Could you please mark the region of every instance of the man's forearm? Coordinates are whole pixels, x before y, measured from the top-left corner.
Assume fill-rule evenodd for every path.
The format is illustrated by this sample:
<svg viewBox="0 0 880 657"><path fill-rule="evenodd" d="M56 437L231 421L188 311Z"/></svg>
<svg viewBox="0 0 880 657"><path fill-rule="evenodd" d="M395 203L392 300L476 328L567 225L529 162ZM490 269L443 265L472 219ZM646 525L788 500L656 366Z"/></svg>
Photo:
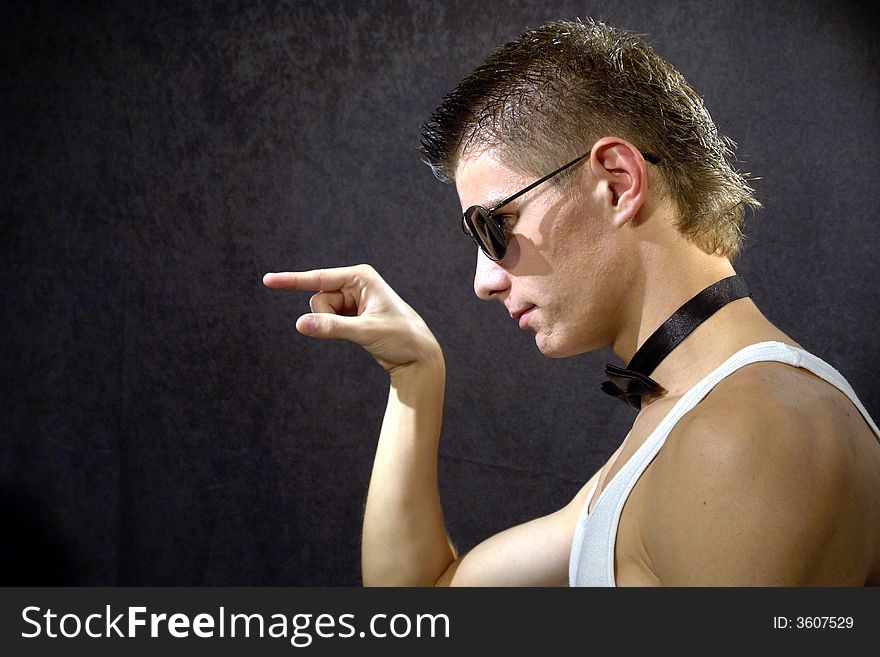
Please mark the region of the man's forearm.
<svg viewBox="0 0 880 657"><path fill-rule="evenodd" d="M420 364L392 373L388 402L377 448L365 509L362 549L362 575L364 584L370 586L408 586L433 585L455 558L444 527L437 483L437 454L441 427L445 376L445 368L441 357L430 363Z"/></svg>

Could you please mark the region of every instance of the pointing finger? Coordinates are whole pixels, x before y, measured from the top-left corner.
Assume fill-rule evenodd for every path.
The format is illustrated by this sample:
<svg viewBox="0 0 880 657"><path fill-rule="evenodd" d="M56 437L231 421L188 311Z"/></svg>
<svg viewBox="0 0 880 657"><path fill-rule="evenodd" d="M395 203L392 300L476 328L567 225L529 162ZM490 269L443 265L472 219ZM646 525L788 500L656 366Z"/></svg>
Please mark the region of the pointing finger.
<svg viewBox="0 0 880 657"><path fill-rule="evenodd" d="M366 278L370 276L374 270L367 265L359 265L351 267L344 267L312 270L303 272L274 272L265 274L262 282L268 287L274 289L321 291L326 290L338 290L348 286L352 286L359 289L364 286Z"/></svg>

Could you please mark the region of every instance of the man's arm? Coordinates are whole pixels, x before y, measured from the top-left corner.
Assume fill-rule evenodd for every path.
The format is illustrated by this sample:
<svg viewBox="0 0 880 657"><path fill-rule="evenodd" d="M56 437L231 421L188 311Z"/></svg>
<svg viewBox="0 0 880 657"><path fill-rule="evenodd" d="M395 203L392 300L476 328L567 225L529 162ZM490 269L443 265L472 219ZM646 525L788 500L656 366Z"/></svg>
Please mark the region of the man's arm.
<svg viewBox="0 0 880 657"><path fill-rule="evenodd" d="M390 392L370 482L363 527L362 572L364 585L519 586L561 586L567 583L569 556L574 528L592 479L566 507L556 512L512 528L493 536L459 557L448 538L443 521L436 475L443 397L442 364L393 373Z"/></svg>
<svg viewBox="0 0 880 657"><path fill-rule="evenodd" d="M362 576L364 585L432 585L455 559L456 555L447 535L442 516L437 480L437 457L443 407L445 370L441 359L392 373L388 400L375 456L365 509L362 540Z"/></svg>
<svg viewBox="0 0 880 657"><path fill-rule="evenodd" d="M369 266L269 274L263 279L268 288L319 291L309 302L313 312L298 319L297 328L303 333L317 338L346 339L362 346L389 372L391 385L367 496L362 539L362 574L364 585L406 586L445 585L563 585L567 582L568 559L575 523L592 480L560 511L502 532L459 557L449 540L444 525L437 482L437 460L446 372L441 351L424 322Z"/></svg>
<svg viewBox="0 0 880 657"><path fill-rule="evenodd" d="M819 392L813 383L801 389L779 365L767 379L744 378L718 389L672 432L651 471L650 516L642 519L645 544L657 576L663 585L684 586L736 585L741 586L862 585L872 559L872 501L854 448L859 442L849 418L832 393Z"/></svg>
<svg viewBox="0 0 880 657"><path fill-rule="evenodd" d="M438 586L567 586L569 561L575 527L589 491L601 472L596 472L567 505L555 512L508 529L488 538L450 565L439 581Z"/></svg>

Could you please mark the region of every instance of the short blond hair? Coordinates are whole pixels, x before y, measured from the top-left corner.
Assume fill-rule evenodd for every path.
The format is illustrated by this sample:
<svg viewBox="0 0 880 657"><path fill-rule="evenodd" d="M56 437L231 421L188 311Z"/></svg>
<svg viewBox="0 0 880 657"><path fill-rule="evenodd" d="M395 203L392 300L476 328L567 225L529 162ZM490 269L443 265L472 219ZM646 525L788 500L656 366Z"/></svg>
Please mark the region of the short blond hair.
<svg viewBox="0 0 880 657"><path fill-rule="evenodd" d="M503 161L537 177L578 156L598 138L608 135L623 137L640 149L658 155L662 185L677 209L679 231L706 252L734 258L741 247L745 210L760 208L747 175L735 170L735 143L720 134L698 94L672 65L660 57L637 35L591 20L550 22L521 34L519 38L500 47L446 97L424 127L420 149L440 180L451 183L459 159L470 149L489 148L496 150Z"/></svg>

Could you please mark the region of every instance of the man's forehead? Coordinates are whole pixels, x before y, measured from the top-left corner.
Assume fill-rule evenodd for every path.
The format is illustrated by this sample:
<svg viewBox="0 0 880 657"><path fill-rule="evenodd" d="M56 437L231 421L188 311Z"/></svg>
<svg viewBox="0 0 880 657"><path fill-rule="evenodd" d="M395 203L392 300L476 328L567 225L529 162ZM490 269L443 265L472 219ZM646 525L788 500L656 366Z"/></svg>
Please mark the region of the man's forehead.
<svg viewBox="0 0 880 657"><path fill-rule="evenodd" d="M526 176L505 165L492 151L483 151L460 158L455 171L455 183L463 209L475 205L481 205L488 208L496 205L526 184Z"/></svg>

